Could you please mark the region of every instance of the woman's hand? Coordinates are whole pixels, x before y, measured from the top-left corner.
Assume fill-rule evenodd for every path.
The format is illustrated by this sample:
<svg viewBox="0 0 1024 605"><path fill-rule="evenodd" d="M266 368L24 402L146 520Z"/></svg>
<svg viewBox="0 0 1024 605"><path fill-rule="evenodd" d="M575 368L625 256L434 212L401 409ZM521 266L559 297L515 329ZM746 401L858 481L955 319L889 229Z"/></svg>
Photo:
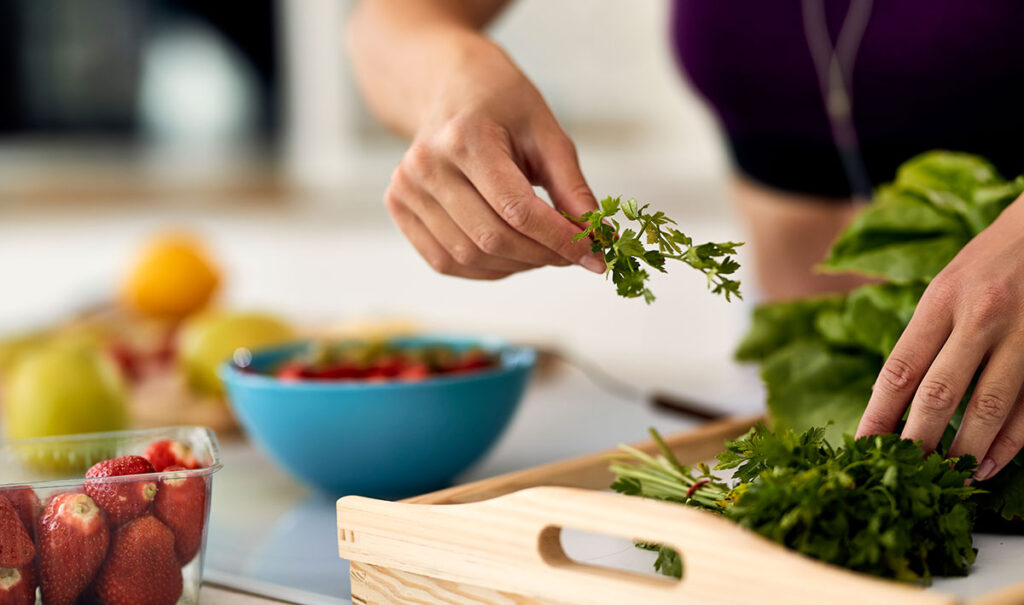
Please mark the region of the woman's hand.
<svg viewBox="0 0 1024 605"><path fill-rule="evenodd" d="M902 437L921 440L926 451L933 450L979 369L981 373L949 453L952 457L970 453L980 461L976 479L984 480L999 472L1024 446L1024 272L1024 196L1012 204L990 227L973 239L928 286L910 322L881 371L857 432L858 436L894 431L909 403L910 409Z"/></svg>
<svg viewBox="0 0 1024 605"><path fill-rule="evenodd" d="M476 0L470 3L447 0L364 0L358 3L349 18L348 42L354 73L369 106L384 123L414 140L394 174L384 199L388 209L403 233L433 268L442 273L480 279L495 279L542 265L578 264L600 274L606 269L602 257L591 251L587 241L570 241L580 228L559 214L559 209L578 217L597 204L581 173L574 147L536 89L501 49L482 34L480 30L504 8L508 0ZM554 209L534 194L533 185L544 186L554 204Z"/></svg>
<svg viewBox="0 0 1024 605"><path fill-rule="evenodd" d="M581 172L575 149L535 87L524 77L500 48L481 39L479 48L451 73L451 80L439 84L440 94L394 173L384 199L394 221L424 259L438 272L480 279L494 279L538 266L579 264L597 273L604 272L605 262L584 242L570 242L580 228L558 213L560 209L576 217L596 207L596 201ZM544 185L555 205L554 210L534 193L534 184Z"/></svg>
<svg viewBox="0 0 1024 605"><path fill-rule="evenodd" d="M438 85L437 98L428 109L412 143L393 175L384 202L400 229L425 260L439 273L477 279L495 279L540 266L579 264L596 273L603 273L606 265L600 255L591 252L588 242L570 242L580 228L562 216L559 209L576 216L596 207L596 201L579 168L575 148L534 86L499 48L482 37ZM534 193L533 184L545 187L555 206L554 210Z"/></svg>

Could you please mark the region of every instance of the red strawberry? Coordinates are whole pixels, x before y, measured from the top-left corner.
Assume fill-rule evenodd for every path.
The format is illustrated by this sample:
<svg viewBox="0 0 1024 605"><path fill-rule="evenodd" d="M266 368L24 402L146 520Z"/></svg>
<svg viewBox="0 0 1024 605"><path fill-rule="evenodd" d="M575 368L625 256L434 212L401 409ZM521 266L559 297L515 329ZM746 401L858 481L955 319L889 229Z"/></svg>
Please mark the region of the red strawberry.
<svg viewBox="0 0 1024 605"><path fill-rule="evenodd" d="M0 568L0 605L36 605L36 582L34 570L32 564L19 569Z"/></svg>
<svg viewBox="0 0 1024 605"><path fill-rule="evenodd" d="M37 534L39 551L38 570L43 602L49 605L67 605L74 602L90 583L103 562L110 539L109 529L100 508L88 495L77 493L64 493L50 499L40 519Z"/></svg>
<svg viewBox="0 0 1024 605"><path fill-rule="evenodd" d="M206 484L203 477L182 477L163 478L161 487L154 503L154 515L174 532L175 540L175 550L178 561L182 566L190 562L200 550L202 543L203 527L206 514ZM180 467L168 467L167 471L186 470Z"/></svg>
<svg viewBox="0 0 1024 605"><path fill-rule="evenodd" d="M0 495L6 496L17 512L19 518L29 534L33 533L42 510L42 505L36 493L30 488L25 486L0 489Z"/></svg>
<svg viewBox="0 0 1024 605"><path fill-rule="evenodd" d="M419 381L424 380L429 377L430 373L429 368L424 363L413 363L404 367L398 374L398 378L408 381Z"/></svg>
<svg viewBox="0 0 1024 605"><path fill-rule="evenodd" d="M20 568L30 564L35 556L35 549L32 540L19 517L17 511L8 499L0 494L0 568Z"/></svg>
<svg viewBox="0 0 1024 605"><path fill-rule="evenodd" d="M83 484L85 491L106 513L113 526L122 524L141 515L145 512L156 495L159 486L155 480L121 482L87 481ZM86 479L92 479L151 473L155 472L152 464L141 456L126 456L100 462L87 470Z"/></svg>
<svg viewBox="0 0 1024 605"><path fill-rule="evenodd" d="M108 559L99 573L94 587L98 596L105 605L173 605L181 595L183 588L183 581L174 550L174 533L154 517L147 515L129 522L116 530Z"/></svg>
<svg viewBox="0 0 1024 605"><path fill-rule="evenodd" d="M150 461L156 471L161 472L171 466L178 466L188 469L198 469L200 466L192 450L186 445L180 442L171 440L160 440L150 444L142 455Z"/></svg>

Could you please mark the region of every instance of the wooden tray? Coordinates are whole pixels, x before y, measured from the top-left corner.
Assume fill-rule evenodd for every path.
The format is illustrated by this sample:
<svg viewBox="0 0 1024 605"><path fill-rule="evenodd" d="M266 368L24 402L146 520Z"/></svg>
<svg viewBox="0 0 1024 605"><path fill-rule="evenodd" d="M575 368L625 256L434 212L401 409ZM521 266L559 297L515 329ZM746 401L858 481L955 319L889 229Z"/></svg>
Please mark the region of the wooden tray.
<svg viewBox="0 0 1024 605"><path fill-rule="evenodd" d="M613 479L608 470L609 451L503 475L395 503L348 495L338 501L339 556L351 560L352 601L356 604L442 602L504 604L564 603L576 604L627 603L771 603L816 604L905 603L913 605L951 605L964 602L956 597L852 572L807 558L709 513L679 505L603 492ZM655 538L682 553L685 571L682 581L580 563L566 556L559 539L562 527L628 538ZM691 464L713 458L725 441L745 433L759 418L723 419L665 440L683 464ZM1024 604L1024 583L968 601L972 605ZM653 442L635 445L647 453L656 451Z"/></svg>

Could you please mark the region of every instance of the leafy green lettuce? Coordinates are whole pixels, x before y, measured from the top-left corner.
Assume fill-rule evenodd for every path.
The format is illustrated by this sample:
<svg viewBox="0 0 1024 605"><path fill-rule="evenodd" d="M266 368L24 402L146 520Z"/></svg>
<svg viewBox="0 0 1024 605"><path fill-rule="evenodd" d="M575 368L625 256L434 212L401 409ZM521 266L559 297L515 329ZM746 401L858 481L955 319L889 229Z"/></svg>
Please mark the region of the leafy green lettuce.
<svg viewBox="0 0 1024 605"><path fill-rule="evenodd" d="M910 319L926 286L971 238L988 226L1024 189L1024 175L1008 182L984 159L968 154L937 151L914 157L899 168L894 182L878 189L876 197L835 241L821 268L827 271L857 273L881 279L881 283L864 286L847 294L761 305L754 312L751 327L735 353L739 360L759 362L768 394L767 405L776 428L802 431L831 422L824 438L838 445L844 433L853 433L869 398L875 378ZM984 510L1001 514L1005 518L1024 517L1024 453L998 475L980 486L989 492L980 498ZM950 427L955 430L961 417L959 413Z"/></svg>

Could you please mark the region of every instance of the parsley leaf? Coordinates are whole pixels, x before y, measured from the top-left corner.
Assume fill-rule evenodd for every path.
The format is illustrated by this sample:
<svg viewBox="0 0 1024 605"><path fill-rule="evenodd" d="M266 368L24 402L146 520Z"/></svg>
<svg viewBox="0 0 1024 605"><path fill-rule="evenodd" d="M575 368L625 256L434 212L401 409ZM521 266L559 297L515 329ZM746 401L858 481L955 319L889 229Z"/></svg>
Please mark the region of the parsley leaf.
<svg viewBox="0 0 1024 605"><path fill-rule="evenodd" d="M740 265L733 257L741 243L733 242L693 244L692 239L672 226L675 222L660 211L650 213L648 203L640 206L634 198L622 202L621 197L608 197L600 201L600 208L575 217L563 212L568 219L587 225L585 229L574 236L572 242L590 237L592 250L603 254L607 268L606 275L610 276L620 296L628 298L643 297L649 305L656 298L646 284L651 275L642 265L664 273L666 260L680 261L703 273L707 277L709 289L715 294L723 295L728 301L735 297L741 299L740 282L729 277L739 269ZM622 229L615 217L620 211L626 220L637 222L637 227Z"/></svg>

